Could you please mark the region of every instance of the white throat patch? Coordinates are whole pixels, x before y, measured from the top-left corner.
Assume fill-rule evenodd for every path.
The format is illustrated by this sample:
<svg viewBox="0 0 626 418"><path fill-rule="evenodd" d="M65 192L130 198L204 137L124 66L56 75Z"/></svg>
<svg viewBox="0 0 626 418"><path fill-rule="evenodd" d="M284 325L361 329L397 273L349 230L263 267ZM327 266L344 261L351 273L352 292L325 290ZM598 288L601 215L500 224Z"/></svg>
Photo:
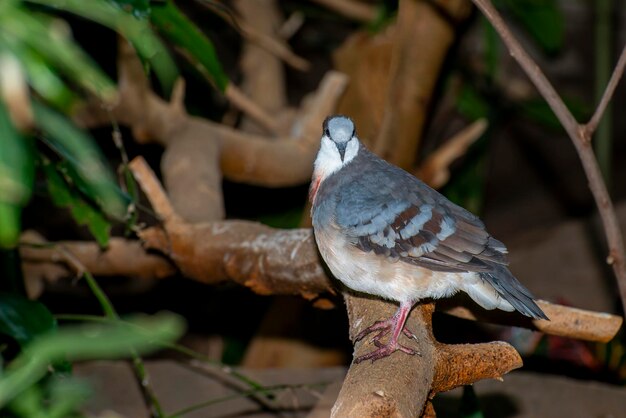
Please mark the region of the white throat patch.
<svg viewBox="0 0 626 418"><path fill-rule="evenodd" d="M314 172L313 176L315 179L322 180L331 174L337 171L351 161L358 154L359 148L359 141L356 136L352 137L347 143L343 159L343 161L335 143L327 136L323 135L321 139L321 144L314 165Z"/></svg>

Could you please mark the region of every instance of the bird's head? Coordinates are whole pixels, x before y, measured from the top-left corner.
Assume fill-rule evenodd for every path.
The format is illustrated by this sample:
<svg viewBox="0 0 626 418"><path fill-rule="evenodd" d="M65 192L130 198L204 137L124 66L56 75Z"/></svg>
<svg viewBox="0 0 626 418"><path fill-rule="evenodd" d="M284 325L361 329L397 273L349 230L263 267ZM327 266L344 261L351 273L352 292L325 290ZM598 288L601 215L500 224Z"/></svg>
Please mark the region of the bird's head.
<svg viewBox="0 0 626 418"><path fill-rule="evenodd" d="M339 170L352 161L359 151L360 147L360 143L356 135L354 124L350 118L340 115L330 116L324 121L320 147L314 165L313 177L309 193L310 202L314 202L320 184L330 175Z"/></svg>
<svg viewBox="0 0 626 418"><path fill-rule="evenodd" d="M360 147L360 143L355 132L355 126L351 119L345 116L337 115L326 118L323 124L323 133L320 148L314 166L314 177L322 179L344 167L347 164L357 155Z"/></svg>

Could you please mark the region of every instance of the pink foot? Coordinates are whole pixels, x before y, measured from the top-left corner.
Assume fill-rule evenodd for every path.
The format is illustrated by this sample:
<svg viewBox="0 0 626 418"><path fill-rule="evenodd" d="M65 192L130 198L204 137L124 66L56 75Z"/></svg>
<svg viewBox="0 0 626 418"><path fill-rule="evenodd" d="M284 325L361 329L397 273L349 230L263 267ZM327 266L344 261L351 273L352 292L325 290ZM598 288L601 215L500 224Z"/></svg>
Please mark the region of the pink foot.
<svg viewBox="0 0 626 418"><path fill-rule="evenodd" d="M359 363L365 360L372 360L372 362L388 356L397 350L411 355L420 354L415 350L411 349L398 343L398 338L401 332L410 339L417 339L416 335L412 332L404 327L408 315L412 307L412 303L401 303L399 308L396 312L393 317L383 321L379 321L367 328L363 330L355 337L355 341L359 341L372 332L378 332L372 339L373 343L379 348L371 352L355 359L355 363ZM387 335L391 331L393 331L388 343L384 344L380 342L381 338Z"/></svg>
<svg viewBox="0 0 626 418"><path fill-rule="evenodd" d="M391 318L383 321L378 321L369 327L363 330L356 336L354 342L358 341L362 339L369 334L376 331L380 331L373 339L373 341L377 341L384 336L388 334L391 329L396 325L395 323L397 319L395 316ZM411 331L406 327L402 329L402 333L408 338L417 340L417 336Z"/></svg>
<svg viewBox="0 0 626 418"><path fill-rule="evenodd" d="M379 348L366 354L359 357L354 360L356 364L366 360L372 360L372 362L390 355L396 351L401 351L407 354L412 355L419 355L421 354L417 351L407 347L400 344L396 341L390 341L389 343L385 344L380 343L378 340L374 340L374 344Z"/></svg>

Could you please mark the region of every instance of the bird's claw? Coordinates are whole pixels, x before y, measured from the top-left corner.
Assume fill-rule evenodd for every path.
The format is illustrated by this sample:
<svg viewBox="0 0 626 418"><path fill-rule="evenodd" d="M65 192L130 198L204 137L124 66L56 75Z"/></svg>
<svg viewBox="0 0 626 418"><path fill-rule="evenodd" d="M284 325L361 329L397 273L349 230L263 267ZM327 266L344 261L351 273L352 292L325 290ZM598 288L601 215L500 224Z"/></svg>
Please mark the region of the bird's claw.
<svg viewBox="0 0 626 418"><path fill-rule="evenodd" d="M396 342L391 342L384 344L379 341L375 339L373 341L378 349L357 358L353 361L357 364L363 361L368 360L375 361L388 356L397 351L401 351L407 354L412 355L416 355L421 356L421 354L416 350L407 347L400 344Z"/></svg>
<svg viewBox="0 0 626 418"><path fill-rule="evenodd" d="M355 342L360 340L371 333L375 331L380 331L373 339L374 341L378 341L390 331L395 324L395 322L393 318L390 319L376 322L370 326L366 328L357 334L354 339ZM411 331L405 327L402 331L405 336L411 339L418 340L417 336Z"/></svg>

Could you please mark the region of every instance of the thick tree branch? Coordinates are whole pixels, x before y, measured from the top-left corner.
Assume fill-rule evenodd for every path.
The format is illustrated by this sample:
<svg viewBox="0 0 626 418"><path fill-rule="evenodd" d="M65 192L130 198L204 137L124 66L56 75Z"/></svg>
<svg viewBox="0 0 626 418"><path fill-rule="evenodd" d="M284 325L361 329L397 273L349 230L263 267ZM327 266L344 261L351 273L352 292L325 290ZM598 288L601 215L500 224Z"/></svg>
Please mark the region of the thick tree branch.
<svg viewBox="0 0 626 418"><path fill-rule="evenodd" d="M260 294L298 294L308 299L313 299L321 292L333 291L329 280L322 268L310 229L280 230L268 227L256 222L234 221L189 224L174 214L165 194L154 174L142 158L137 158L130 163L130 167L157 214L164 222L164 229L150 228L138 233L147 248L159 250L173 260L184 275L204 283L213 284L227 280L231 280L248 287Z"/></svg>
<svg viewBox="0 0 626 418"><path fill-rule="evenodd" d="M162 279L179 271L173 262L191 279L211 285L231 279L263 294L282 294L303 295L309 299L332 292L335 286L320 264L310 228L284 231L267 227L257 223L241 221L222 221L195 225L187 224L187 232L175 237L183 243L172 247L167 232L157 228L147 229L142 233L150 246L170 256L172 261L158 254L149 253L138 241L112 237L109 248L102 250L97 244L90 241L70 241L48 242L28 232L22 236L20 250L25 265L30 269L42 267L36 271L39 279L55 279L74 276L73 264L66 260L66 254L70 254L96 276L122 276L143 279ZM622 324L622 317L558 305L543 301L538 302L552 321L529 321L519 315L496 311L486 311L475 305L457 306L447 301L438 301L438 309L447 314L464 319L528 328L549 334L589 341L607 342L614 337ZM194 254L201 259L194 262L191 255L184 252L198 244L201 248ZM238 264L250 248L254 248L253 259ZM298 261L295 267L290 260L292 253ZM210 241L212 245L204 247L198 243ZM276 259L282 256L288 257L282 264Z"/></svg>
<svg viewBox="0 0 626 418"><path fill-rule="evenodd" d="M374 362L364 362L357 365L352 363L332 411L331 417L418 417L428 397L435 374L436 347L429 334L430 320L428 312L432 306L418 306L412 313L407 321L407 327L417 335L417 340L402 341L418 351L421 355L410 356L400 352ZM363 329L376 321L392 316L396 308L393 304L379 300L345 293L344 297L349 318L351 340ZM369 341L369 337L355 343L354 357L362 355L375 348Z"/></svg>
<svg viewBox="0 0 626 418"><path fill-rule="evenodd" d="M22 236L20 244L20 254L23 261L26 265L57 263L63 264L70 271L65 271L63 277L72 276L75 272L75 263L67 259L67 254L72 254L74 259L89 272L97 276L119 276L143 279L159 279L171 276L176 273L177 269L171 262L161 255L147 253L139 241L132 241L121 238L111 238L107 249L103 250L97 243L90 241L67 241L56 243L49 243L39 236L31 231L27 231ZM60 270L57 274L63 274Z"/></svg>
<svg viewBox="0 0 626 418"><path fill-rule="evenodd" d="M289 136L277 137L275 141L261 135L248 134L208 120L186 114L180 102L168 103L151 91L140 63L132 50L125 48L120 51L118 64L120 97L118 105L106 110L100 103L91 103L75 112L74 118L80 124L87 127L106 125L113 119L132 128L135 139L144 142L158 142L166 147L179 140L180 135L216 143L220 150L220 163L222 175L229 180L268 187L285 187L304 184L310 181L313 160L319 145L319 130L324 118L333 111L348 81L346 76L336 72L327 73L316 92L302 104L298 111ZM196 180L197 185L203 183Z"/></svg>
<svg viewBox="0 0 626 418"><path fill-rule="evenodd" d="M460 386L472 384L479 380L486 379L502 379L503 375L514 369L522 367L522 360L519 354L510 344L500 341L487 343L450 345L437 343L436 368L432 386L432 393L444 392Z"/></svg>
<svg viewBox="0 0 626 418"><path fill-rule="evenodd" d="M419 417L426 401L436 393L486 378L501 378L506 373L522 365L521 358L513 347L504 342L464 345L446 345L437 342L432 333L432 320L433 304L422 304L414 309L407 322L407 327L416 333L417 339L413 340L404 339L403 343L417 350L421 354L412 356L398 352L372 363L352 364L349 370L330 417ZM362 296L344 294L350 323L351 339L363 329L379 319L392 316L398 305ZM367 337L355 344L355 358L374 348Z"/></svg>
<svg viewBox="0 0 626 418"><path fill-rule="evenodd" d="M539 67L517 40L492 4L490 0L472 0L492 24L513 56L537 88L554 112L574 144L589 182L589 186L599 211L609 248L607 263L611 265L616 276L624 312L626 312L626 266L623 240L612 203L590 143L590 137L591 131L578 123ZM609 84L609 88L613 89L625 65L623 55L613 76L614 82ZM607 96L606 101L610 98L610 91ZM600 119L601 110L597 118Z"/></svg>
<svg viewBox="0 0 626 418"><path fill-rule="evenodd" d="M437 305L441 311L453 316L470 320L522 327L539 331L551 335L580 339L585 341L608 342L617 334L623 322L623 318L619 316L558 305L538 299L537 303L550 319L550 321L536 320L521 317L516 313L506 313L499 311L487 311L473 305L465 306L451 306L450 301L443 301Z"/></svg>

